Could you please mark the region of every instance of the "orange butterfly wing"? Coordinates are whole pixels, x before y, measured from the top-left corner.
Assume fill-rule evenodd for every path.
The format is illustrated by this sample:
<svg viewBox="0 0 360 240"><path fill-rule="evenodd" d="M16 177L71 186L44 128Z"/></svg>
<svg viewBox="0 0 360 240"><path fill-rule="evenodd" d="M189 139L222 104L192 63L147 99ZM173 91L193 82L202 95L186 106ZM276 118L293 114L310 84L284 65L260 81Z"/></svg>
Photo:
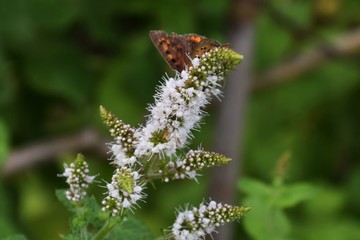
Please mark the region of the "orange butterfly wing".
<svg viewBox="0 0 360 240"><path fill-rule="evenodd" d="M149 35L153 43L168 64L175 70L181 72L186 67L184 66L188 64L189 60L186 54L186 41L183 36L175 34L167 34L163 31L150 31Z"/></svg>
<svg viewBox="0 0 360 240"><path fill-rule="evenodd" d="M191 59L197 57L201 57L204 53L209 51L215 47L229 47L229 44L222 45L218 42L214 40L195 34L177 35L179 34L166 34L164 31L158 30L154 31L150 31L149 34L152 41L155 46L161 54L167 63L175 70L180 72L185 69L185 66L191 66Z"/></svg>

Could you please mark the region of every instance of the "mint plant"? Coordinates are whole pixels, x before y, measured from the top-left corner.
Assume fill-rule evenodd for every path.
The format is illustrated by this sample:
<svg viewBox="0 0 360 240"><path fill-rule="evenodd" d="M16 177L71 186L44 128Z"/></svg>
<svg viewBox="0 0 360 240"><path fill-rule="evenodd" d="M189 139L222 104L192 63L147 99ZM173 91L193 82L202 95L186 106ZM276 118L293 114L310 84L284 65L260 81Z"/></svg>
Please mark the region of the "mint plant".
<svg viewBox="0 0 360 240"><path fill-rule="evenodd" d="M199 129L199 124L205 113L205 108L209 103L212 97L221 97L221 87L227 73L232 69L242 60L242 56L229 48L220 46L214 48L191 60L191 66L186 66L182 72L176 72L175 77L165 77L155 96L155 103L148 106L149 113L147 120L143 126L135 128L125 123L105 108L100 105L100 116L110 131L114 141L108 144L111 153L110 162L114 167L114 174L106 185L105 197L101 200L101 208L97 203L94 197L89 197L86 193L87 186L94 182L94 176L90 176L84 157L80 154L70 166L65 165L65 172L61 175L67 178L70 189L64 192L58 192L59 196L73 212L75 216L71 222L71 233L62 237L66 239L111 239L111 236L117 236L117 239L151 239L151 236L143 231L135 230L134 225L138 224L135 219L129 216L129 212L133 213L139 207L139 203L146 201L145 189L150 181L160 180L165 183L186 178L196 180L199 175L199 171L204 168L227 164L231 159L220 154L200 149L187 149L186 153L182 154L181 150L185 149L194 129ZM203 239L207 235L213 233L217 227L227 222L238 220L248 212L250 208L234 206L211 201L200 203L199 207L189 207L184 210L178 210L177 217L174 224L164 231L163 239ZM125 236L119 236L120 232L126 232Z"/></svg>

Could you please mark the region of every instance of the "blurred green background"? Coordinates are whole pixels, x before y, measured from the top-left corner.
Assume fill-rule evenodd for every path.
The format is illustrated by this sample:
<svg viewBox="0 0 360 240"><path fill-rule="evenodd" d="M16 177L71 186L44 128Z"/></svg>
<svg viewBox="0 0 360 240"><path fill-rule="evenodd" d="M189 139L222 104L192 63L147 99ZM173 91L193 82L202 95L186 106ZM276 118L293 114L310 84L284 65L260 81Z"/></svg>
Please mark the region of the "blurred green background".
<svg viewBox="0 0 360 240"><path fill-rule="evenodd" d="M248 17L241 8L234 12L235 1L209 0L155 1L137 0L133 1L35 0L0 0L0 166L4 166L12 153L27 146L74 135L86 129L94 129L110 141L109 135L98 115L98 106L102 105L133 126L143 123L147 104L152 102L155 89L165 72L173 74L150 41L148 35L149 30L162 29L168 32L201 34L224 43L234 21L233 13L240 14L254 23L255 32L253 76L259 76L291 56L305 52L318 44L331 40L360 27L360 0L286 0L256 1ZM360 54L356 48L346 56L335 57L313 69L302 73L283 83L252 92L247 106L242 169L242 175L267 182L272 180L277 159L287 150L292 154L286 182L307 182L317 189L314 197L286 212L291 220L293 239L360 239ZM63 152L46 160L1 176L0 189L0 238L16 233L23 233L30 239L56 239L68 229L68 214L55 197L55 189L66 187L64 180L56 176L63 171L62 164L81 152L86 156L93 174L100 173L99 179L109 180L112 170L103 151L86 148ZM135 212L157 237L161 229L173 224L175 208L186 203L199 204L206 195L208 175L206 171L197 184L191 181L182 181L156 185L156 189L149 188L147 201ZM206 117L201 132L195 132L195 137L190 146L196 148L201 144L206 149L212 149L217 107L213 104L208 108L210 115ZM251 239L239 223L236 239ZM94 188L95 193L100 200L102 195L98 188Z"/></svg>

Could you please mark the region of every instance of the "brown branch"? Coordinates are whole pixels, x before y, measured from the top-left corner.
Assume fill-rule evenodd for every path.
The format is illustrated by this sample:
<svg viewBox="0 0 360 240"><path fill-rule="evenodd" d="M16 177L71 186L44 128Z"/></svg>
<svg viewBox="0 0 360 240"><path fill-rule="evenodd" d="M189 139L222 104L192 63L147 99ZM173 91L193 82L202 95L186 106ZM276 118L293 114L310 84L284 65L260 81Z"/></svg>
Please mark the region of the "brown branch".
<svg viewBox="0 0 360 240"><path fill-rule="evenodd" d="M8 176L15 173L20 171L31 167L39 163L52 159L61 154L68 152L77 152L81 150L95 150L100 153L105 154L106 152L105 139L102 138L99 133L91 129L87 129L73 135L55 139L40 142L18 149L14 150L8 157L5 162L4 167L1 173L2 176Z"/></svg>
<svg viewBox="0 0 360 240"><path fill-rule="evenodd" d="M283 62L262 74L256 79L255 83L252 87L253 90L259 90L283 83L317 67L327 62L332 59L346 56L356 53L360 48L360 27L359 27L338 37L334 41L327 43L318 45L309 50L291 58Z"/></svg>
<svg viewBox="0 0 360 240"><path fill-rule="evenodd" d="M246 109L250 92L252 62L254 51L255 23L255 19L258 13L258 0L233 0L230 13L232 17L230 25L229 39L231 45L234 50L244 55L244 60L237 66L235 71L230 72L224 91L224 98L220 106L216 130L216 134L214 150L228 157L233 158L231 162L225 166L217 167L212 169L209 181L209 194L212 200L233 204L237 203L236 196L237 191L236 186L236 181L240 178L242 166L242 151L245 121L246 117ZM226 224L219 229L219 233L207 238L207 239L222 240L234 239L234 232L235 226L231 224Z"/></svg>

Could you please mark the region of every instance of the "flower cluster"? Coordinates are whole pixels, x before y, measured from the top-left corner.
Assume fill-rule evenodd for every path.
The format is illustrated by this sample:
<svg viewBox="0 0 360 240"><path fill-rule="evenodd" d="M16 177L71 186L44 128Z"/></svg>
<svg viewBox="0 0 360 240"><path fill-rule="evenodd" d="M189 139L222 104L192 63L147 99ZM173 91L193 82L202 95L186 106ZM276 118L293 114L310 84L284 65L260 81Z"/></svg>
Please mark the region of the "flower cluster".
<svg viewBox="0 0 360 240"><path fill-rule="evenodd" d="M134 135L135 130L128 125L124 123L114 115L110 112L105 109L104 107L100 106L100 114L105 124L109 127L111 136L114 137L115 143L110 144L110 150L113 154L111 159L114 161L112 163L120 167L128 165L133 165L137 159L134 155L134 143L136 143L136 139Z"/></svg>
<svg viewBox="0 0 360 240"><path fill-rule="evenodd" d="M107 195L103 200L103 210L108 210L113 217L123 213L124 209L133 209L137 202L145 197L143 190L146 182L155 179L162 179L166 182L172 179L181 179L188 178L196 180L197 171L205 167L210 167L227 163L231 160L219 154L200 150L190 150L184 159L179 159L174 162L162 161L161 157L174 155L178 149L183 148L192 136L191 131L197 128L205 113L204 109L213 96L217 97L221 96L221 84L229 70L233 68L242 60L242 56L227 47L214 48L198 57L194 58L190 67L172 77L166 77L155 95L155 103L149 106L150 113L144 126L136 129L125 123L100 105L100 116L109 129L114 141L108 144L112 155L110 159L116 168L112 177L111 183L107 184ZM67 195L69 199L78 199L85 194L82 188L72 187ZM81 182L79 186L86 186Z"/></svg>
<svg viewBox="0 0 360 240"><path fill-rule="evenodd" d="M219 165L227 164L231 159L217 153L200 150L190 150L183 159L175 155L177 150L186 146L187 142L192 136L192 131L199 127L200 122L205 114L204 109L214 95L218 99L221 95L221 84L229 70L233 68L242 60L242 56L225 46L212 48L208 51L191 60L191 65L181 72L177 72L174 77L165 77L155 96L155 103L147 108L150 113L144 126L133 128L100 105L100 114L103 121L110 130L114 142L108 143L111 154L111 162L115 167L111 182L106 184L107 191L102 202L102 210L108 212L108 217L125 216L128 210L133 211L146 196L144 192L146 182L156 179L161 179L166 182L170 180L187 178L197 180L198 170ZM227 222L237 220L250 210L248 208L232 206L211 201L207 203L202 203L198 208L194 207L179 212L167 238L179 240L191 240L204 239L206 235L213 233L217 227ZM79 201L86 193L86 188L94 180L94 176L88 176L88 167L82 155L78 155L77 159L69 167L65 164L65 171L62 176L66 177L70 188L66 193L66 197L71 201ZM98 236L105 236L114 225L110 221L99 231ZM120 217L114 220L124 219Z"/></svg>
<svg viewBox="0 0 360 240"><path fill-rule="evenodd" d="M206 167L212 167L227 164L231 159L217 153L200 150L190 150L186 155L184 159L179 159L175 162L169 162L166 167L169 173L165 178L165 182L168 182L168 178L177 179L183 179L187 178L196 180L196 176L198 176L197 171L202 169Z"/></svg>
<svg viewBox="0 0 360 240"><path fill-rule="evenodd" d="M70 164L70 167L66 164L64 164L65 171L64 172L61 176L65 177L67 178L66 182L68 183L70 188L66 192L66 196L69 201L76 202L86 195L86 189L88 188L89 184L93 182L95 177L96 176L90 176L88 175L89 171L87 162L84 159L83 155L79 154L78 153L77 157L74 162Z"/></svg>
<svg viewBox="0 0 360 240"><path fill-rule="evenodd" d="M132 210L137 202L146 196L143 192L144 184L139 180L140 176L138 172L134 171L127 167L117 168L115 173L112 177L112 182L107 184L107 188L108 190L107 195L102 202L104 206L102 211L110 211L112 216L115 216L122 213L124 209L128 209Z"/></svg>
<svg viewBox="0 0 360 240"><path fill-rule="evenodd" d="M233 68L242 60L242 56L230 49L219 47L203 54L200 59L196 57L192 62L192 66L173 77L167 78L159 90L155 97L155 104L149 107L150 115L145 126L136 133L138 140L135 152L136 156L159 154L170 156L174 154L178 148L184 147L188 139L192 136L190 131L197 127L204 114L203 109L209 102L212 95L218 97L221 93L220 87L223 80L228 71Z"/></svg>
<svg viewBox="0 0 360 240"><path fill-rule="evenodd" d="M104 122L109 128L115 142L110 144L111 158L112 162L117 168L110 184L108 184L108 196L103 200L104 210L110 210L111 214L115 215L128 208L138 200L144 197L142 185L137 183L140 177L140 171L144 181L159 178L164 180L189 178L196 179L197 171L203 168L227 163L231 160L219 154L202 151L190 151L184 159L168 163L157 160L163 156L170 156L176 153L177 149L184 147L188 139L192 136L190 131L197 127L204 114L203 110L213 96L219 97L221 84L228 71L233 68L242 60L242 56L228 48L219 47L205 53L200 58L196 57L192 61L192 66L179 73L176 73L175 77L165 78L155 97L155 103L149 107L150 114L145 125L137 129L133 129L104 108L100 106L100 114ZM130 192L124 188L124 170L128 174L133 174L132 185Z"/></svg>
<svg viewBox="0 0 360 240"><path fill-rule="evenodd" d="M204 239L206 235L213 233L215 230L215 228L220 226L227 222L239 220L243 216L251 209L249 208L241 207L218 203L212 200L209 204L205 203L200 204L199 208L193 207L192 209L183 211L178 213L176 220L171 229L171 233L168 239L183 240L193 240Z"/></svg>

